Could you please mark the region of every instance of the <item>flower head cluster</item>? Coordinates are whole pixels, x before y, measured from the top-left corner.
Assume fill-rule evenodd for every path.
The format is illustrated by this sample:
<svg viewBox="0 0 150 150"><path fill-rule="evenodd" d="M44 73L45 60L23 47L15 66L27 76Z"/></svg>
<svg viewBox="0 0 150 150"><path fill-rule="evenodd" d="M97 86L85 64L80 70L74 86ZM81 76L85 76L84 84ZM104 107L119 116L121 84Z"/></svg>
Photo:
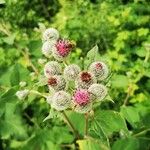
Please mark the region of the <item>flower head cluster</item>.
<svg viewBox="0 0 150 150"><path fill-rule="evenodd" d="M107 93L107 89L105 85L101 82L107 78L109 73L107 65L103 62L100 61L92 62L89 67L85 70L81 70L79 66L75 64L72 64L66 65L65 60L66 58L74 47L74 45L71 41L67 40L63 40L59 38L59 33L56 29L50 28L45 30L43 34L43 40L42 53L47 57L53 60L46 63L43 70L44 70L44 78L46 82L47 86L47 89L49 89L49 93L47 95L47 101L51 106L53 108L59 111L62 111L66 109L71 109L77 112L81 113L85 113L91 110L92 110L94 103L97 102L101 101L106 97ZM25 91L19 91L15 94L17 95L19 99L24 99L28 94L28 90L23 90ZM64 63L61 63L61 61L64 61ZM49 56L53 56L53 58L51 57Z"/></svg>
<svg viewBox="0 0 150 150"><path fill-rule="evenodd" d="M44 43L42 49L42 53L47 57L51 54L55 60L56 61L51 61L46 64L44 68L44 74L47 79L47 83L49 90L53 89L54 93L50 96L48 96L47 101L51 106L52 107L59 111L61 111L68 108L72 108L75 111L81 113L86 113L86 112L91 110L93 105L96 101L100 101L104 99L107 94L107 90L106 86L99 82L107 78L109 72L108 69L107 65L103 62L99 61L91 63L91 64L87 70L81 70L79 66L75 64L65 65L64 69L63 70L63 66L61 66L59 62L64 60L70 53L74 45L71 41L59 39L59 34L57 30L51 28L44 31L43 35L43 39ZM71 92L68 87L70 86L70 81L75 83L74 84L73 91Z"/></svg>
<svg viewBox="0 0 150 150"><path fill-rule="evenodd" d="M103 100L107 94L107 90L106 86L101 83L97 83L99 82L96 75L90 71L91 67L86 71L81 71L80 67L78 65L74 64L69 65L65 66L64 71L61 67L58 62L50 61L52 62L49 62L45 65L44 70L45 75L48 79L47 84L50 90L54 89L55 92L50 96L47 98L47 102L55 109L59 111L70 108L79 113L85 113L91 110L94 103ZM70 80L71 82L72 80L75 84L75 85L72 90L73 90L73 93L69 91L66 85L70 86L69 85ZM98 62L94 62L94 64L96 63Z"/></svg>

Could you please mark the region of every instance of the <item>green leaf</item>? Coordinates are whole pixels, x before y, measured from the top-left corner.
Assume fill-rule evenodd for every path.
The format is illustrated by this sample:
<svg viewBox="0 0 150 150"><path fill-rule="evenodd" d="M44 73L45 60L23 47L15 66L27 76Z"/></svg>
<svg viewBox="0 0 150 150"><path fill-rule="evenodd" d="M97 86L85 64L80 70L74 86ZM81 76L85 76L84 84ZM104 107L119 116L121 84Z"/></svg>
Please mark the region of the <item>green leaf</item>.
<svg viewBox="0 0 150 150"><path fill-rule="evenodd" d="M106 145L109 147L110 146L108 137L99 123L99 122L96 121L98 120L94 120L94 122L92 122L92 125L90 129L89 130L89 134L94 138L100 139L100 141L101 141Z"/></svg>
<svg viewBox="0 0 150 150"><path fill-rule="evenodd" d="M46 118L44 118L43 122L44 122L53 118L57 118L59 114L58 111L57 111L52 108L51 107L49 114Z"/></svg>
<svg viewBox="0 0 150 150"><path fill-rule="evenodd" d="M116 141L112 147L112 150L123 150L121 149L126 150L139 150L139 144L137 139L131 138L126 138L128 139L123 139Z"/></svg>
<svg viewBox="0 0 150 150"><path fill-rule="evenodd" d="M108 94L105 98L105 100L109 101L113 103L115 103L111 96Z"/></svg>
<svg viewBox="0 0 150 150"><path fill-rule="evenodd" d="M1 120L0 125L1 126L0 130L0 134L3 139L7 139L8 138L12 135L16 136L14 137L25 138L27 136L25 128L22 122L21 118L18 113L15 112L16 108L16 104L10 103L6 103L5 107L5 111L4 120Z"/></svg>
<svg viewBox="0 0 150 150"><path fill-rule="evenodd" d="M134 52L136 54L140 57L145 57L146 55L146 51L144 47L139 47L141 48L136 48Z"/></svg>
<svg viewBox="0 0 150 150"><path fill-rule="evenodd" d="M5 109L5 106L7 102L12 103L16 103L16 99L15 92L16 94L16 89L12 88L10 89L3 94L1 95L0 100L0 116L4 113Z"/></svg>
<svg viewBox="0 0 150 150"><path fill-rule="evenodd" d="M127 88L128 84L128 78L126 76L122 75L116 75L112 76L111 82L113 87L116 88Z"/></svg>
<svg viewBox="0 0 150 150"><path fill-rule="evenodd" d="M68 128L64 127L60 127L54 126L52 130L51 137L51 141L53 141L53 142L58 144L65 143L72 143L74 139L73 135L69 132ZM61 132L61 137L60 135Z"/></svg>
<svg viewBox="0 0 150 150"><path fill-rule="evenodd" d="M49 130L44 129L42 130L39 129L39 130L34 133L36 134L34 134L28 139L24 145L23 144L21 150L27 150L27 149L29 150L42 149L42 147L47 143L45 142L51 141L51 131Z"/></svg>
<svg viewBox="0 0 150 150"><path fill-rule="evenodd" d="M121 112L124 117L133 127L137 127L137 123L140 122L140 117L138 111L136 110L137 109L131 106L127 106L129 107L122 106L124 107L121 107Z"/></svg>
<svg viewBox="0 0 150 150"><path fill-rule="evenodd" d="M16 34L11 34L10 36L3 38L3 41L8 44L11 45L13 44L16 37Z"/></svg>
<svg viewBox="0 0 150 150"><path fill-rule="evenodd" d="M97 140L93 139L89 140L91 139L87 139L83 140L78 140L77 142L79 146L79 150L110 150L108 147L101 142Z"/></svg>
<svg viewBox="0 0 150 150"><path fill-rule="evenodd" d="M67 114L67 115L70 120L73 124L75 128L79 131L79 133L83 135L84 133L85 121L84 116L85 115L81 114L75 112L69 111L65 113Z"/></svg>
<svg viewBox="0 0 150 150"><path fill-rule="evenodd" d="M92 61L93 60L94 61L98 52L98 46L97 45L93 47L87 54L87 58L91 60Z"/></svg>
<svg viewBox="0 0 150 150"><path fill-rule="evenodd" d="M31 53L33 55L37 57L41 57L42 55L41 50L42 44L41 40L34 40L30 41L30 42L28 46Z"/></svg>
<svg viewBox="0 0 150 150"><path fill-rule="evenodd" d="M20 76L18 64L14 65L15 66L11 69L13 69L11 74L10 77L10 82L12 86L19 85L20 80Z"/></svg>
<svg viewBox="0 0 150 150"><path fill-rule="evenodd" d="M149 29L145 28L141 28L137 30L139 36L145 36L149 33Z"/></svg>
<svg viewBox="0 0 150 150"><path fill-rule="evenodd" d="M104 110L100 110L102 111L97 111L95 114L95 118L93 122L93 124L97 124L97 128L100 130L98 131L102 130L104 131L102 132L106 133L104 134L108 136L110 135L114 132L119 132L121 131L125 134L123 135L128 135L128 130L126 126L125 120L124 119L120 114L120 113L114 111ZM92 129L92 125L91 123L91 127Z"/></svg>
<svg viewBox="0 0 150 150"><path fill-rule="evenodd" d="M60 146L59 145L63 143L72 143L73 139L74 140L73 136L69 133L68 129L64 127L59 127L55 126L54 128L50 129L40 129L35 132L36 133L32 135L23 146L22 150L26 150L29 149L27 150L41 149L45 150L49 149L60 150Z"/></svg>
<svg viewBox="0 0 150 150"><path fill-rule="evenodd" d="M93 47L87 54L86 60L84 61L84 65L85 65L87 69L91 63L97 60L96 59L97 55L99 55L98 50L98 46L97 45Z"/></svg>

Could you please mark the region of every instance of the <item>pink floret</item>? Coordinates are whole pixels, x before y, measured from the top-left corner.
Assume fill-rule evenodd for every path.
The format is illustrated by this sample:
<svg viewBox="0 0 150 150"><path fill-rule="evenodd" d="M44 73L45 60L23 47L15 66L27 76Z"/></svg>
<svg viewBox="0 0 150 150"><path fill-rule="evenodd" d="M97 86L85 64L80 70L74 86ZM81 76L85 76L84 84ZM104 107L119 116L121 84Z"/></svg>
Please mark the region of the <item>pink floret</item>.
<svg viewBox="0 0 150 150"><path fill-rule="evenodd" d="M86 105L90 100L90 95L88 91L83 89L79 89L81 90L76 90L76 92L74 94L74 100L77 104L82 105Z"/></svg>
<svg viewBox="0 0 150 150"><path fill-rule="evenodd" d="M70 41L66 40L59 40L56 45L57 51L60 56L65 57L67 56L73 47L73 45Z"/></svg>

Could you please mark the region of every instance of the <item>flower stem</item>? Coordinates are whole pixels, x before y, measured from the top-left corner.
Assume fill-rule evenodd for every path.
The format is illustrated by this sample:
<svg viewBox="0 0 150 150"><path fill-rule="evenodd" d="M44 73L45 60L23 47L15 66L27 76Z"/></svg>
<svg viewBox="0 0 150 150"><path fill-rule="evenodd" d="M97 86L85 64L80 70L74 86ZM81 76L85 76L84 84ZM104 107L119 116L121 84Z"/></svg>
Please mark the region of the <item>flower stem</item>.
<svg viewBox="0 0 150 150"><path fill-rule="evenodd" d="M69 125L77 139L81 138L80 137L78 132L75 128L71 121L69 119L65 112L63 111L62 113L68 125Z"/></svg>
<svg viewBox="0 0 150 150"><path fill-rule="evenodd" d="M142 131L133 135L135 137L145 134L147 131L150 131L150 129L146 129Z"/></svg>
<svg viewBox="0 0 150 150"><path fill-rule="evenodd" d="M85 116L85 137L88 136L88 113L86 113Z"/></svg>
<svg viewBox="0 0 150 150"><path fill-rule="evenodd" d="M47 98L46 96L39 92L35 90L30 90L30 94L33 94L38 95L42 97Z"/></svg>

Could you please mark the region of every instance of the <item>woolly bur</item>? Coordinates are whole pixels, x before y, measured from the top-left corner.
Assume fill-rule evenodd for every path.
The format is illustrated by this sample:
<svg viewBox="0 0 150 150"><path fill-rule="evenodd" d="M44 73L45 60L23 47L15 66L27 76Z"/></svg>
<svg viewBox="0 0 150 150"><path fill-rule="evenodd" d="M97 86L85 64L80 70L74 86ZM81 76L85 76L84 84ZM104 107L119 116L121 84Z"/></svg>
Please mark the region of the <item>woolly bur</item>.
<svg viewBox="0 0 150 150"><path fill-rule="evenodd" d="M43 45L42 48L42 53L47 57L51 57L51 56L53 49L56 49L55 44L55 42L46 41Z"/></svg>
<svg viewBox="0 0 150 150"><path fill-rule="evenodd" d="M51 41L49 40L54 41L58 40L59 36L59 32L55 29L53 28L49 28L45 30L43 34L43 41Z"/></svg>
<svg viewBox="0 0 150 150"><path fill-rule="evenodd" d="M75 64L72 64L68 66L64 69L64 77L68 80L75 80L80 72L81 70L79 66Z"/></svg>
<svg viewBox="0 0 150 150"><path fill-rule="evenodd" d="M55 93L52 97L51 103L51 107L59 111L65 110L66 109L70 107L71 103L71 98L70 94L64 91L59 91Z"/></svg>
<svg viewBox="0 0 150 150"><path fill-rule="evenodd" d="M97 101L103 100L107 94L107 89L104 85L100 84L92 84L89 88L88 90L94 97Z"/></svg>
<svg viewBox="0 0 150 150"><path fill-rule="evenodd" d="M92 109L91 96L89 92L87 90L83 89L79 89L77 90L76 90L73 96L73 108L76 112L81 113L85 113L91 110Z"/></svg>
<svg viewBox="0 0 150 150"><path fill-rule="evenodd" d="M56 48L52 50L52 54L54 58L58 61L62 61L69 55L71 51L74 47L74 45L71 41L67 40L58 40L56 44Z"/></svg>
<svg viewBox="0 0 150 150"><path fill-rule="evenodd" d="M54 75L60 75L61 73L61 67L58 62L54 61L51 61L47 63L44 67L44 75L48 78Z"/></svg>
<svg viewBox="0 0 150 150"><path fill-rule="evenodd" d="M109 73L109 71L107 65L105 63L98 61L96 62L94 62L90 65L89 70L90 72L94 74L95 77L99 80L103 80L107 78Z"/></svg>
<svg viewBox="0 0 150 150"><path fill-rule="evenodd" d="M52 88L57 91L62 90L64 90L66 86L66 82L64 78L63 77L59 75L60 76L56 75L51 77L48 79L48 87L51 88Z"/></svg>
<svg viewBox="0 0 150 150"><path fill-rule="evenodd" d="M76 82L76 86L77 88L88 89L90 85L93 85L91 84L96 83L96 79L94 75L91 73L87 71L84 71L80 72L80 73L77 78L75 82Z"/></svg>
<svg viewBox="0 0 150 150"><path fill-rule="evenodd" d="M16 96L17 96L19 100L23 100L28 96L29 92L29 90L27 89L23 90L21 90L16 92Z"/></svg>

